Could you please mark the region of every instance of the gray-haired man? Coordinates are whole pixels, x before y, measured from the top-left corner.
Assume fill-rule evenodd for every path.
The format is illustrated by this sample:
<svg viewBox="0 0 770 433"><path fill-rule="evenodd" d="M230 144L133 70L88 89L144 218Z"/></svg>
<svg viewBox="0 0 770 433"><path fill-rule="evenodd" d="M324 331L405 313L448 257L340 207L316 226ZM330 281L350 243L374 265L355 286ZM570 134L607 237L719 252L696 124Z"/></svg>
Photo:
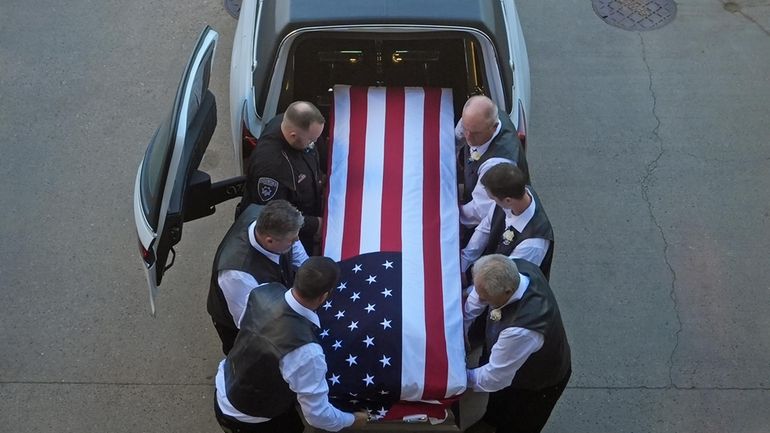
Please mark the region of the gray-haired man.
<svg viewBox="0 0 770 433"><path fill-rule="evenodd" d="M565 388L571 374L570 350L557 303L547 281L539 268L530 262L518 259L512 260L500 253L481 257L475 264L473 270L474 288L466 301L464 309L466 332L472 320L484 313L489 314L486 324L485 344L480 367L467 370L468 389L492 393L482 422L496 427L496 433L529 433L541 431L557 401Z"/></svg>

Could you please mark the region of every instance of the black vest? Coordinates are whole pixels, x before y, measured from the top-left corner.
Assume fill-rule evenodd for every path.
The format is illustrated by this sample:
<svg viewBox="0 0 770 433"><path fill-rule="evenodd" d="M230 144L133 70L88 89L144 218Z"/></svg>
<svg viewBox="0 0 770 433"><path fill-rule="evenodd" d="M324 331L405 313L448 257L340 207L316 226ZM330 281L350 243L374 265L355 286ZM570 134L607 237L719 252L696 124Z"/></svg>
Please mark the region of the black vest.
<svg viewBox="0 0 770 433"><path fill-rule="evenodd" d="M545 278L537 266L524 260L514 259L520 273L530 278L530 284L521 299L502 308L502 318L497 322L487 319L485 350L483 360L489 360L489 354L501 331L510 327L518 327L538 332L544 336L544 343L541 349L530 355L515 375L510 387L516 389L536 390L555 385L564 378L571 368L571 358L570 349L556 300Z"/></svg>
<svg viewBox="0 0 770 433"><path fill-rule="evenodd" d="M535 204L535 212L532 218L527 224L522 232L517 231L515 228L511 227L514 236L512 240L508 241L502 236L508 228L505 222L505 212L500 206L496 206L490 223L490 231L488 244L482 255L486 255L498 253L509 256L520 243L527 239L534 238L540 238L550 240L549 247L541 264L540 268L547 279L549 279L554 247L554 237L552 228L541 202L534 190L530 185L529 191Z"/></svg>
<svg viewBox="0 0 770 433"><path fill-rule="evenodd" d="M470 148L465 144L462 154L464 158L463 170L464 176L464 183L463 204L470 202L472 199L472 192L479 180L478 175L479 167L486 161L491 158L504 158L509 160L520 168L526 175L527 183L529 183L529 177L528 168L524 152L516 131L507 115L501 111L499 117L501 124L501 128L498 134L492 140L486 151L477 161L470 160Z"/></svg>
<svg viewBox="0 0 770 433"><path fill-rule="evenodd" d="M259 284L271 282L279 282L290 288L293 283L294 272L291 263L291 251L281 256L279 265L253 247L250 243L248 229L249 225L257 219L264 206L252 204L243 211L230 228L219 246L213 263L209 294L207 304L207 309L213 320L221 325L230 324L234 329L238 329L234 319L230 313L222 290L218 282L218 275L221 270L235 270L244 272L253 276Z"/></svg>
<svg viewBox="0 0 770 433"><path fill-rule="evenodd" d="M251 292L236 341L225 362L224 372L226 395L231 404L239 411L250 416L273 418L290 410L296 402L296 397L282 377L279 366L280 360L288 353L308 343L317 342L317 327L290 307L284 298L286 288L280 284L272 283Z"/></svg>

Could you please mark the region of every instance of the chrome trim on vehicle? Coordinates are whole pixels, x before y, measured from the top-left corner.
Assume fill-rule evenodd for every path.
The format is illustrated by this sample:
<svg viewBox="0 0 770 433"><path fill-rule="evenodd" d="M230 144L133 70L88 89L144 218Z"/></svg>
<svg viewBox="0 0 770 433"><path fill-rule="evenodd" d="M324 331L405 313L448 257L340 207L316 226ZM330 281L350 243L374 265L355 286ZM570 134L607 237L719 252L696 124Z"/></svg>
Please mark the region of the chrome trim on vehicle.
<svg viewBox="0 0 770 433"><path fill-rule="evenodd" d="M134 216L137 235L143 248L149 250L154 247L154 241L157 236L152 230L146 218L142 204L140 183L143 165L143 160L139 166L136 178L134 192ZM149 289L149 297L151 312L154 317L156 312L154 299L157 294L158 290L153 277L157 263L154 261L149 266L143 260L142 267Z"/></svg>
<svg viewBox="0 0 770 433"><path fill-rule="evenodd" d="M153 232L151 227L146 218L142 204L141 195L141 177L144 161L142 160L139 166L135 182L133 206L135 223L139 240L145 248L149 248L150 244L157 236L155 232Z"/></svg>
<svg viewBox="0 0 770 433"><path fill-rule="evenodd" d="M261 21L262 15L263 0L259 0L255 22L253 30L252 41L253 45L252 54L252 61L251 70L252 75L258 63L257 58L257 36L259 26Z"/></svg>

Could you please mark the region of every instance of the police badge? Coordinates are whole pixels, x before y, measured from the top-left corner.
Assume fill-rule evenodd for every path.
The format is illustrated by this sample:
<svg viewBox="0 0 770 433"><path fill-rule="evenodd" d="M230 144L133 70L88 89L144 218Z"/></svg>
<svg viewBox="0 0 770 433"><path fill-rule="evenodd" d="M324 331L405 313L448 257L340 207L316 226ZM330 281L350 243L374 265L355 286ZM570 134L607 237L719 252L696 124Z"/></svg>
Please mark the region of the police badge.
<svg viewBox="0 0 770 433"><path fill-rule="evenodd" d="M275 196L277 192L279 183L275 179L267 177L259 177L257 184L257 192L261 201L267 202Z"/></svg>

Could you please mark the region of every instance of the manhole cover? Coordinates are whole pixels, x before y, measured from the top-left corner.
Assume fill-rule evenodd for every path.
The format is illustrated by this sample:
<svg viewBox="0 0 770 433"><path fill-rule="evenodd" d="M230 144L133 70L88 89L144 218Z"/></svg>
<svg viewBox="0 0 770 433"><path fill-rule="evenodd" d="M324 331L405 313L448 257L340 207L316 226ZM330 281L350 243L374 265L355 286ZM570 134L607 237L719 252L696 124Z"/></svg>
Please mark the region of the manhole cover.
<svg viewBox="0 0 770 433"><path fill-rule="evenodd" d="M595 12L602 20L611 25L625 30L640 31L652 30L663 26L673 20L676 14L677 7L673 0L592 0L593 8Z"/></svg>
<svg viewBox="0 0 770 433"><path fill-rule="evenodd" d="M241 0L224 0L224 6L228 13L234 18L238 19L241 6Z"/></svg>

